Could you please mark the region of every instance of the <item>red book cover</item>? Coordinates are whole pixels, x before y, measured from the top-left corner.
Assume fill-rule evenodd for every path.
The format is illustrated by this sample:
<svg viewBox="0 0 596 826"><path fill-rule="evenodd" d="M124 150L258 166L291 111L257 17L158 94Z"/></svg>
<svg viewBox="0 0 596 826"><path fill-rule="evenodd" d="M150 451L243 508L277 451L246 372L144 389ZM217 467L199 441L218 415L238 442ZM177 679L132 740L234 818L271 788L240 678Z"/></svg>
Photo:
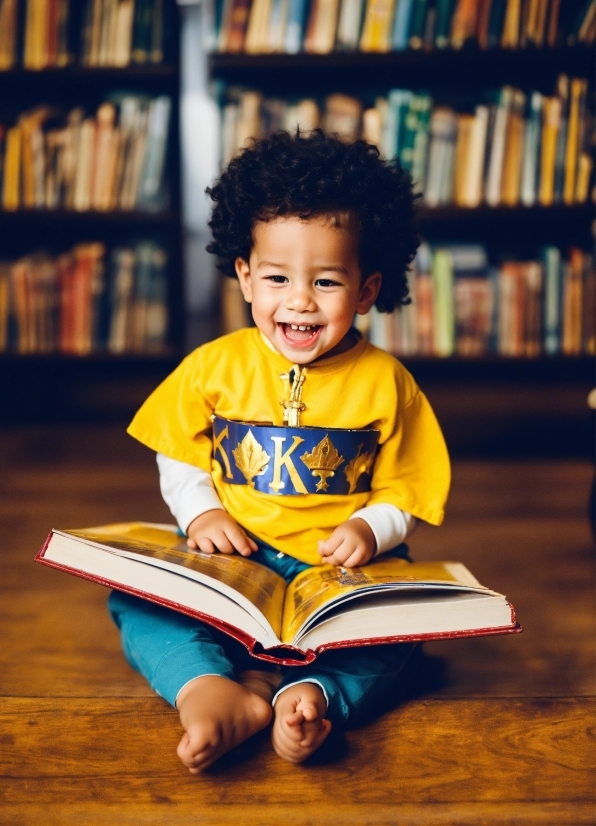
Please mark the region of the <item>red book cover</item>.
<svg viewBox="0 0 596 826"><path fill-rule="evenodd" d="M412 563L396 558L378 561L357 570L319 566L303 571L287 586L281 577L263 566L237 555L205 554L190 551L174 528L140 523L129 523L79 531L52 531L35 559L40 563L147 600L204 621L238 640L257 658L286 665L307 665L324 651L338 648L513 633L521 631L512 605L501 595L482 587L461 563ZM374 608L375 595L383 598L384 612ZM454 598L457 611L441 609Z"/></svg>

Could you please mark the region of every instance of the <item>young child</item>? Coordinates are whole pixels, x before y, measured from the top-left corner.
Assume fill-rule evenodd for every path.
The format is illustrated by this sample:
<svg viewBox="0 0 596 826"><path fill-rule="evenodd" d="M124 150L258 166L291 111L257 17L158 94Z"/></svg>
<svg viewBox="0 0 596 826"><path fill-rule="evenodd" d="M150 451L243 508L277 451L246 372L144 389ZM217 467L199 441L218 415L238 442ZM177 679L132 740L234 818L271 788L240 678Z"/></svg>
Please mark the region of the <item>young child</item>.
<svg viewBox="0 0 596 826"><path fill-rule="evenodd" d="M399 167L382 162L375 147L361 141L349 146L318 131L308 136L280 133L254 143L233 160L209 193L215 204L210 225L215 239L209 246L226 276L237 277L256 324L199 347L157 388L137 413L127 432L157 452L162 494L192 548L207 553L241 554L276 571L289 582L306 567L323 564L350 567L364 565L380 554L407 555L403 542L418 520L440 525L450 480L449 461L442 435L429 404L406 369L391 356L371 345L352 327L355 316L376 307L384 313L407 301L406 271L417 249L410 178ZM120 629L125 656L158 693L178 709L184 733L177 749L181 761L195 774L270 723L273 715L271 740L278 755L295 764L303 761L322 744L334 724L343 724L377 708L395 693L413 648L409 643L327 651L309 666L285 667L281 674L251 656L234 639L192 618L116 591L110 597L110 611Z"/></svg>

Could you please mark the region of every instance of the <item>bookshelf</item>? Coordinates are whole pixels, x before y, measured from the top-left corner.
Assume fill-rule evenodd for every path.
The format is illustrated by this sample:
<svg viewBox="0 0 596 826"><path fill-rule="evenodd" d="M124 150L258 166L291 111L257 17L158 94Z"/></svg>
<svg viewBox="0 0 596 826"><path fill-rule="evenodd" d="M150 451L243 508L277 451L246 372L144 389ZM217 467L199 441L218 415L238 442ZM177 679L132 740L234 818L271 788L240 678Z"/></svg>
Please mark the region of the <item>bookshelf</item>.
<svg viewBox="0 0 596 826"><path fill-rule="evenodd" d="M264 100L296 100L310 98L321 104L328 95L343 94L362 101L363 108L374 106L378 95L385 96L390 89L405 89L430 94L433 106L450 107L457 111L470 112L479 101L487 103L487 92L509 85L526 93L537 92L544 96L553 95L559 76L592 78L594 68L594 51L586 44L562 45L557 46L482 49L470 42L461 49L408 49L382 53L334 51L327 54L298 53L294 54L256 54L213 52L209 58L210 75L225 103L228 93L243 89L260 93ZM584 203L541 205L489 206L484 203L472 208L447 205L432 207L420 202L417 217L420 236L433 246L453 244L482 244L490 261L509 259L519 261L536 259L538 247L551 244L566 253L571 246L590 253L593 243L594 204L590 195ZM494 355L457 357L410 356L397 353L407 363L415 363L417 374L433 375L433 361L440 365L449 360L448 375L473 378L476 368L469 364L473 360L485 376L517 376L527 381L533 376L554 379L572 375L588 385L592 381L591 356L528 357L528 365L519 365L524 359ZM569 372L570 361L577 363L577 370Z"/></svg>
<svg viewBox="0 0 596 826"><path fill-rule="evenodd" d="M175 0L164 0L163 56L160 62L134 62L131 55L128 65L87 65L83 48L85 11L89 3L70 2L72 21L69 29L67 65L33 69L25 68L23 15L20 19L12 67L0 70L0 163L3 155L2 129L17 123L21 114L48 105L57 113L49 128L59 128L74 107L82 107L85 117L93 117L101 103L125 94L146 102L165 95L170 101L166 150L162 178L166 182L167 202L152 209L74 209L55 207L4 209L0 185L0 266L42 252L52 261L81 244L99 242L105 249L103 276L106 294L112 289L111 252L121 247L138 251L141 244L149 243L165 254L165 265L160 273L161 284L165 286L166 332L152 349L142 345L133 353L126 342L119 352L110 352L105 336L85 352L63 352L63 342L58 340L45 352L18 352L14 312L8 345L0 354L0 424L25 424L46 421L123 419L173 368L183 353L185 334L179 144L180 28L179 13ZM18 0L21 16L28 0Z"/></svg>
<svg viewBox="0 0 596 826"><path fill-rule="evenodd" d="M58 132L64 125L69 112L81 106L84 118L95 117L100 104L107 100L113 101L116 114L115 135L120 126L120 102L124 96L138 100L142 109L158 99L170 101L162 173L164 197L153 206L121 208L67 208L63 205L23 208L23 165L21 169L21 199L18 209L8 209L0 196L0 262L11 262L43 251L53 261L82 243L98 242L105 248L103 281L106 294L111 288L111 252L117 249L130 248L137 252L142 244L152 244L160 253L160 296L165 291L165 298L154 298L167 312L166 332L160 334L160 343L150 348L139 345L132 354L127 344L110 352L105 339L93 340L90 351L80 354L65 352L58 341L44 353L19 353L13 328L12 340L0 355L0 376L3 385L19 385L20 378L44 373L51 374L54 380L67 382L75 375L106 376L122 369L143 374L165 375L182 352L184 343L184 325L179 133L179 13L175 0L164 0L162 16L160 3L154 4L161 25L167 23L161 35L162 56L160 62L136 62L129 56L129 65L87 65L82 42L87 33L84 21L88 4L74 3L70 5L73 20L69 28L67 65L32 70L25 67L24 47L25 35L22 22L12 67L0 71L0 122L7 129L18 122L21 115L43 105L52 108L50 127ZM116 138L120 152L124 142L121 129ZM25 8L26 0L19 0L19 8ZM132 47L136 35L132 22Z"/></svg>

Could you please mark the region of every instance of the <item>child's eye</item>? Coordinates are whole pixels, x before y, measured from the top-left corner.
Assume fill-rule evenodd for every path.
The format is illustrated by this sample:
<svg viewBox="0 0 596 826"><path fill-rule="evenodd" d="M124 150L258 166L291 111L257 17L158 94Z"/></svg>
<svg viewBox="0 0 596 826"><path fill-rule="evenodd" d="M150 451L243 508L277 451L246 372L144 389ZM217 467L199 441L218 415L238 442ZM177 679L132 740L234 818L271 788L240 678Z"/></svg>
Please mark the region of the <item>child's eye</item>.
<svg viewBox="0 0 596 826"><path fill-rule="evenodd" d="M271 275L266 277L266 280L268 280L274 283L278 284L282 284L287 282L287 278L286 276L278 275Z"/></svg>
<svg viewBox="0 0 596 826"><path fill-rule="evenodd" d="M340 283L330 279L318 279L315 284L320 287L326 288L340 286L342 285Z"/></svg>

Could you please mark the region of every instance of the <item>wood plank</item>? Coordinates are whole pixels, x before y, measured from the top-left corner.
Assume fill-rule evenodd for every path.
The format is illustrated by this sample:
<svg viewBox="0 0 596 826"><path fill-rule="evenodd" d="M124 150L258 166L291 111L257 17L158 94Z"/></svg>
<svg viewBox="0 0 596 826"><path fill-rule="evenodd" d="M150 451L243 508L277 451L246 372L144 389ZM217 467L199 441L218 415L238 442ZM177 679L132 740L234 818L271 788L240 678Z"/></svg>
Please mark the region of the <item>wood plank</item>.
<svg viewBox="0 0 596 826"><path fill-rule="evenodd" d="M593 799L594 759L594 702L587 698L548 698L429 700L406 703L363 730L348 732L342 747L307 766L294 767L277 758L262 734L199 779L188 774L174 754L180 731L176 713L159 699L5 698L0 703L0 727L4 747L0 754L0 799L5 806L34 801L37 805L92 804L103 806L126 805L130 800L139 807L161 802L174 806L195 805L199 798L204 816L221 804L240 805L250 801L256 806L277 805L282 789L284 806L301 812L305 801L324 810L334 798L348 807L441 803L587 803Z"/></svg>
<svg viewBox="0 0 596 826"><path fill-rule="evenodd" d="M254 804L249 797L241 810L225 801L205 809L195 801L173 806L166 800L143 804L132 802L122 806L105 806L101 804L72 804L5 806L0 813L0 826L99 826L155 826L158 822L172 826L245 826L378 826L502 826L594 826L594 806L590 803L508 803L404 804L397 802L391 805L347 805L338 801L339 793L324 807L305 801L293 808L282 804Z"/></svg>

